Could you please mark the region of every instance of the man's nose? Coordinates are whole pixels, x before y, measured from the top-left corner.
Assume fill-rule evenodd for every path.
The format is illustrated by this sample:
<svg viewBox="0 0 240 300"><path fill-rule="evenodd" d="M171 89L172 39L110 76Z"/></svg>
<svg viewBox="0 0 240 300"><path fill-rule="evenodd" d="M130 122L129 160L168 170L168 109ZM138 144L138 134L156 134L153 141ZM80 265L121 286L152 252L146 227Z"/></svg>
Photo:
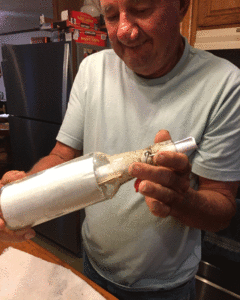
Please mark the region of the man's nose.
<svg viewBox="0 0 240 300"><path fill-rule="evenodd" d="M121 14L120 16L118 29L117 34L119 40L124 43L125 42L133 41L138 37L139 33L138 25L130 18L125 14Z"/></svg>

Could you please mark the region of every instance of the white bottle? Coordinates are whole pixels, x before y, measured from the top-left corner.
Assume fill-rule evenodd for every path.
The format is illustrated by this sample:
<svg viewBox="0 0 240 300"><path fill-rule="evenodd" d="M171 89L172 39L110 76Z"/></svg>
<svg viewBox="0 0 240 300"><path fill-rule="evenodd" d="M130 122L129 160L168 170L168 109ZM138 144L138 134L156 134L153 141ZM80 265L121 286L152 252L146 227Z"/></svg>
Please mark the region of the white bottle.
<svg viewBox="0 0 240 300"><path fill-rule="evenodd" d="M174 143L170 141L155 144L146 149L110 156L99 152L91 153L62 164L11 183L6 185L1 189L0 200L2 214L8 228L15 230L29 226L34 226L104 200L111 199L117 192L121 184L133 179L128 173L128 169L131 163L136 162L141 162L152 163L152 156L159 150L163 151L184 152L196 148L196 144L194 138L190 138Z"/></svg>

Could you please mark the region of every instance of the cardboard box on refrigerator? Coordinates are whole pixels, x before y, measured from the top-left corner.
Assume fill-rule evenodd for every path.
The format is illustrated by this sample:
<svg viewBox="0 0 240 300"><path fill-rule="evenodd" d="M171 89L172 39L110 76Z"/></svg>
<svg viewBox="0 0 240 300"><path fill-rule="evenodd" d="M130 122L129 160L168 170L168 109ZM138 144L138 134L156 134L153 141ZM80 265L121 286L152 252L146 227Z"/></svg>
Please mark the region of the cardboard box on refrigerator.
<svg viewBox="0 0 240 300"><path fill-rule="evenodd" d="M105 47L107 46L107 33L105 32L92 30L90 29L86 29L78 28L80 29L73 28L75 29L70 29L72 30L73 38L77 43L80 43L94 45Z"/></svg>
<svg viewBox="0 0 240 300"><path fill-rule="evenodd" d="M95 18L88 14L78 11L77 11L66 10L61 12L61 21L68 21L75 25L77 25L83 28L85 28L97 30L99 29L98 24L99 26L97 18Z"/></svg>

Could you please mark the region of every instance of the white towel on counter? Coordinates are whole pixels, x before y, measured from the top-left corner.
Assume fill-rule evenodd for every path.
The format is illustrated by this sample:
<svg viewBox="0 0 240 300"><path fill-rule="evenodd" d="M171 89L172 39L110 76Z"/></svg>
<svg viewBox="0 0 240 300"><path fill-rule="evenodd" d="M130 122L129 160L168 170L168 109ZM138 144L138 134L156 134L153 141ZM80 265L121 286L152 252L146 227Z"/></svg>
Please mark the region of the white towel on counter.
<svg viewBox="0 0 240 300"><path fill-rule="evenodd" d="M68 269L53 263L48 262L22 251L9 247L4 252L0 257L0 300L76 300L102 300L106 299L83 280Z"/></svg>

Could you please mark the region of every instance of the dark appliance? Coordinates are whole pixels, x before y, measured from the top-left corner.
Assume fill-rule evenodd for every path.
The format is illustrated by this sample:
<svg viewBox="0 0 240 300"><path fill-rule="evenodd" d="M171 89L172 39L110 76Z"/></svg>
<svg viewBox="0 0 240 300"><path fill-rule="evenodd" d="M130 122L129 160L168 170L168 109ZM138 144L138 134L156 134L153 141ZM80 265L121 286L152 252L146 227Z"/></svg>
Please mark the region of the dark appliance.
<svg viewBox="0 0 240 300"><path fill-rule="evenodd" d="M237 204L237 210L236 214L231 221L230 225L225 229L215 233L204 231L202 233L202 258L196 278L196 285L197 295L196 300L231 300L240 299L240 287L239 283L240 261L240 189L239 187L236 200ZM225 49L221 50L208 50L213 54L228 60L240 68L240 49Z"/></svg>
<svg viewBox="0 0 240 300"><path fill-rule="evenodd" d="M60 43L35 44L21 45L2 45L2 52L3 59L2 63L4 83L6 91L7 107L7 112L9 115L9 120L11 144L13 163L12 168L18 170L28 171L38 160L48 154L54 146L56 141L56 137L65 113L72 83L71 47L71 43L58 42ZM72 252L76 255L81 256L80 225L83 219L82 212L75 212L70 214L34 227L37 232L48 238Z"/></svg>
<svg viewBox="0 0 240 300"><path fill-rule="evenodd" d="M73 70L77 69L82 60L87 56L93 53L106 49L106 47L76 43L72 42L60 42L43 44L13 45L2 45L2 53L3 59L2 63L4 83L6 91L7 107L7 112L9 116L10 133L13 162L13 169L27 171L41 158L48 154L54 146L56 141L56 137L65 113L73 80ZM84 210L81 210L34 227L38 233L65 248L81 258L82 254L81 227L84 217Z"/></svg>

